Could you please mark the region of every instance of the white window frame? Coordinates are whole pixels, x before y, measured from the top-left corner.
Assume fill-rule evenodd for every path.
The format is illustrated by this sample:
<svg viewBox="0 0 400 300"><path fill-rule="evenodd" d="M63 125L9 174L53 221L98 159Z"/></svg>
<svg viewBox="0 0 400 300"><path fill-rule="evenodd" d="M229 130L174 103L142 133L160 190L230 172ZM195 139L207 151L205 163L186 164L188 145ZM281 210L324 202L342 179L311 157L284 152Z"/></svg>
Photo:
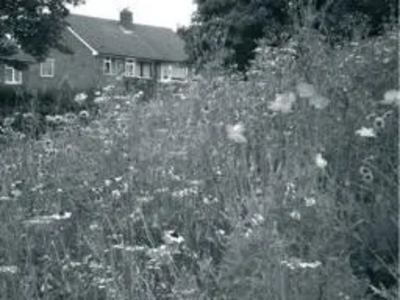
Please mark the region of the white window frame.
<svg viewBox="0 0 400 300"><path fill-rule="evenodd" d="M171 76L173 80L186 80L188 74L188 70L187 67L180 64L174 64L172 65ZM178 76L176 75L179 73L183 73ZM183 76L179 76L181 75Z"/></svg>
<svg viewBox="0 0 400 300"><path fill-rule="evenodd" d="M5 70L4 76L5 80L5 84L13 85L17 85L22 84L23 79L22 75L22 71L17 70L13 67L6 65L5 66L4 72ZM8 80L7 75L7 70L11 70L12 72L12 81Z"/></svg>
<svg viewBox="0 0 400 300"><path fill-rule="evenodd" d="M163 63L161 66L161 81L170 81L171 79L172 69L172 65L167 63Z"/></svg>
<svg viewBox="0 0 400 300"><path fill-rule="evenodd" d="M188 73L188 68L177 63L163 63L161 66L161 81L167 81L165 82L172 81L184 81L187 79ZM183 69L183 76L176 76L176 74L174 74L175 69Z"/></svg>
<svg viewBox="0 0 400 300"><path fill-rule="evenodd" d="M54 77L55 73L55 59L54 59L48 58L50 59L46 59L46 61L41 63L40 68L40 73L41 77L51 78ZM50 74L45 74L44 71L44 64L46 63L50 63L51 68L49 69L51 70Z"/></svg>
<svg viewBox="0 0 400 300"><path fill-rule="evenodd" d="M137 77L136 74L136 61L133 59L126 59L125 62L125 76L128 77ZM132 72L133 73L129 73L128 70L131 70Z"/></svg>
<svg viewBox="0 0 400 300"><path fill-rule="evenodd" d="M103 74L106 75L114 75L113 61L111 57L105 57L103 60ZM107 70L106 66L108 63L110 67L109 68L110 71L108 72L105 71Z"/></svg>

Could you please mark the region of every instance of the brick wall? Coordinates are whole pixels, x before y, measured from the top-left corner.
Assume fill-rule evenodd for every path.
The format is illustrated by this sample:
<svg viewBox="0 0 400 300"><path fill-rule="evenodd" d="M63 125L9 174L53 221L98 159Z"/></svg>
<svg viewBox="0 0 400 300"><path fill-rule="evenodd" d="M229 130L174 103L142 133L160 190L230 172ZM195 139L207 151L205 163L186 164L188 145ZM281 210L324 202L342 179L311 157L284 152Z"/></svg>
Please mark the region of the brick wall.
<svg viewBox="0 0 400 300"><path fill-rule="evenodd" d="M55 60L55 64L54 77L41 77L40 72L40 64L38 63L31 65L28 71L25 72L24 85L30 90L35 89L39 90L58 89L64 85L68 85L75 90L83 90L94 87L96 83L95 79L96 71L96 60L89 49L79 41L67 30L64 36L66 45L74 52L73 55L60 52L56 50L53 50L48 57Z"/></svg>

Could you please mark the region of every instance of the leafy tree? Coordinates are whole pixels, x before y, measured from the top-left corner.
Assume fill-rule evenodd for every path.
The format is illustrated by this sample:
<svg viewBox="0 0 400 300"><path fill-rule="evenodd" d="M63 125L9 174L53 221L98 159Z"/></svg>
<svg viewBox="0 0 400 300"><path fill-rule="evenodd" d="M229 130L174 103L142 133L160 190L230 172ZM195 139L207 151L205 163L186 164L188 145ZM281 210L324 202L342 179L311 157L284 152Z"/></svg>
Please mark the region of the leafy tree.
<svg viewBox="0 0 400 300"><path fill-rule="evenodd" d="M32 56L38 60L44 59L47 55L50 49L55 48L65 52L67 49L62 43L62 33L67 25L65 18L70 14L66 5L77 5L84 2L84 0L0 0L0 61L5 60L13 62L13 58L17 54L23 52ZM16 60L13 64L17 64Z"/></svg>
<svg viewBox="0 0 400 300"><path fill-rule="evenodd" d="M212 58L214 53L223 51L223 61L225 65L236 65L241 70L245 70L253 57L257 42L261 38L268 40L270 46L276 46L284 42L299 29L306 26L317 30L326 36L333 44L352 37L355 31L362 36L381 34L384 28L385 23L389 22L391 17L396 21L398 12L397 0L261 0L196 0L197 10L192 20L192 25L187 28L181 28L179 32L187 42L187 50L192 61L200 65Z"/></svg>

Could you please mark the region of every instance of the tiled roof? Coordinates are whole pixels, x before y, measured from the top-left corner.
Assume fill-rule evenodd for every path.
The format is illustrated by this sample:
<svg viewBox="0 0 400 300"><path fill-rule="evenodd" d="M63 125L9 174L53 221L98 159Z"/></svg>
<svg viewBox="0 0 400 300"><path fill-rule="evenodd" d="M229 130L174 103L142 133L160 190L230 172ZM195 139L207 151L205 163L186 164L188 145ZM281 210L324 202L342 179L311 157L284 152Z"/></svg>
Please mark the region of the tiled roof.
<svg viewBox="0 0 400 300"><path fill-rule="evenodd" d="M0 60L1 59L5 61L15 61L27 63L33 63L36 61L31 55L27 54L20 50L17 53L10 56L0 56Z"/></svg>
<svg viewBox="0 0 400 300"><path fill-rule="evenodd" d="M122 27L118 21L79 15L70 15L67 20L74 31L85 41L92 47L101 54L128 56L136 58L175 62L184 61L187 59L184 49L184 43L173 30L167 28L137 24L133 24L129 30Z"/></svg>

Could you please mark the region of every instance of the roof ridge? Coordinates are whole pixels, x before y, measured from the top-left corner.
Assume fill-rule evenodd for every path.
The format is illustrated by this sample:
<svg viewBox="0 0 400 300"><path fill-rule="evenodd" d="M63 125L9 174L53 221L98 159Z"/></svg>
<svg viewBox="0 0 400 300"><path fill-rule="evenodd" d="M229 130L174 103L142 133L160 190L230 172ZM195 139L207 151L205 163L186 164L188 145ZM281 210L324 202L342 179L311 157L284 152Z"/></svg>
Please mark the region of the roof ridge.
<svg viewBox="0 0 400 300"><path fill-rule="evenodd" d="M95 19L103 21L113 22L118 24L120 22L116 19L111 19L103 17L91 16L80 14L74 13L70 13L67 18L71 16L83 17L84 18ZM133 23L133 25L139 26L146 27L154 28L167 30L171 31L175 33L175 31L171 28L163 26L153 25L137 23Z"/></svg>

